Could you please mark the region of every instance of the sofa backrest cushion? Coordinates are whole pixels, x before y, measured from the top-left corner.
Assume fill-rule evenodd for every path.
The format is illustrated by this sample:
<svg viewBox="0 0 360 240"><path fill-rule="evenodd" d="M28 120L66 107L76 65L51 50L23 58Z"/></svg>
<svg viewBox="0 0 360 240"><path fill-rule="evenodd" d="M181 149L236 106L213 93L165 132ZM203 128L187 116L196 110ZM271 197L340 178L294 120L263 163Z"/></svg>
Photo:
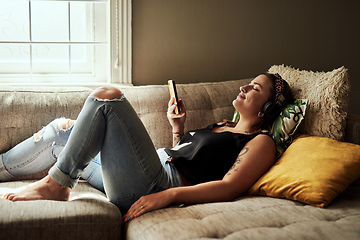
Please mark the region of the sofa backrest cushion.
<svg viewBox="0 0 360 240"><path fill-rule="evenodd" d="M234 108L232 102L238 94L240 86L250 83L251 79L219 82L207 83L185 84L177 84L178 96L184 101L187 112L187 118L185 126L185 131L202 128L213 123L222 121L224 119L231 119L234 112ZM138 113L155 145L156 148L163 147L171 147L172 143L172 139L171 128L168 122L166 114L168 105L168 101L170 98L168 87L167 85L155 86L121 87L122 91Z"/></svg>
<svg viewBox="0 0 360 240"><path fill-rule="evenodd" d="M87 97L93 91L89 88L77 87L6 87L2 87L0 91L0 112L1 116L0 133L0 152L4 152L29 137L56 118L63 117L75 119L79 113ZM251 79L209 83L185 84L177 84L178 96L183 99L187 109L187 113L186 130L190 130L205 127L210 124L221 121L225 118L230 119L234 111L232 104L239 92L239 87L248 83ZM171 147L172 143L172 138L171 129L166 116L168 101L170 99L168 85L154 85L152 86L116 86L121 89L140 117L154 142L155 148L164 147Z"/></svg>
<svg viewBox="0 0 360 240"><path fill-rule="evenodd" d="M0 117L1 121L0 126L0 152L3 152L7 150L29 137L56 118L65 117L75 119L80 111L87 97L92 90L88 88L78 87L17 87L3 86L0 90Z"/></svg>

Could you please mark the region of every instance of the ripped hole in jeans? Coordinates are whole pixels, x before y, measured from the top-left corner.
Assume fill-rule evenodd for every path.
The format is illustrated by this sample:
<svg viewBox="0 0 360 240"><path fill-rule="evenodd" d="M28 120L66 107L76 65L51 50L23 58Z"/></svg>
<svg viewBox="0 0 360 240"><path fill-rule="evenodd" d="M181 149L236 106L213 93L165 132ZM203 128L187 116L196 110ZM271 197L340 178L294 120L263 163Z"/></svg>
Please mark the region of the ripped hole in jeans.
<svg viewBox="0 0 360 240"><path fill-rule="evenodd" d="M62 119L59 119L59 122L57 126L59 130L61 130L65 131L69 129L74 125L75 121L75 120L68 119L64 118L60 118ZM43 128L32 136L34 137L34 138L36 142L40 141L42 137L44 132L44 128Z"/></svg>

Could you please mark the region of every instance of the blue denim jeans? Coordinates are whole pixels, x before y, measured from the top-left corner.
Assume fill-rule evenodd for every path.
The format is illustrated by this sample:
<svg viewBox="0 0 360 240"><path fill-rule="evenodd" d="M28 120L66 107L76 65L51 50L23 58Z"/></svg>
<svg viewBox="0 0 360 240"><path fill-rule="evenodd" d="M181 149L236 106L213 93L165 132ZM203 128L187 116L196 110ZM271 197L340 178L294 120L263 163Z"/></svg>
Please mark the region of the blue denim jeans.
<svg viewBox="0 0 360 240"><path fill-rule="evenodd" d="M57 160L58 156L67 142L70 134L73 128L73 125L67 129L63 129L59 128L59 124L65 121L62 117L51 122L40 131L38 137L32 136L14 147L5 153L0 155L0 181L7 181L14 177L38 173L53 165ZM104 191L102 177L100 155L99 153L89 164L84 170L83 178L93 186L101 191Z"/></svg>
<svg viewBox="0 0 360 240"><path fill-rule="evenodd" d="M0 156L0 180L6 180L5 177L35 173L45 169L55 163L49 172L50 177L60 184L71 188L75 187L80 177L86 180L95 187L104 191L111 202L118 206L124 214L132 204L142 196L169 188L183 185L180 175L173 165L167 161L168 156L163 149L156 150L146 130L134 109L124 96L110 101L99 100L90 96L86 102L74 125L66 130L61 130L56 126L59 120L55 120L43 129L41 138L37 141L33 137L26 140Z"/></svg>

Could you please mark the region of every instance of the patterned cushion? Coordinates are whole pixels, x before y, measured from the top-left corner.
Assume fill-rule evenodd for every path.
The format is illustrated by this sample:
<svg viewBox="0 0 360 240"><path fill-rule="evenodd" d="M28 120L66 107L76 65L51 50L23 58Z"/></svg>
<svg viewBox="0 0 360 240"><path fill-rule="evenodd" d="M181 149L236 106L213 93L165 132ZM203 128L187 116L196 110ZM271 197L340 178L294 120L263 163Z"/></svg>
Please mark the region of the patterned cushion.
<svg viewBox="0 0 360 240"><path fill-rule="evenodd" d="M271 134L276 144L277 148L277 157L280 157L281 155L292 142L293 141L293 137L298 127L304 118L307 103L307 99L298 99L292 104L288 104L282 111L279 116L275 120L270 130L270 134Z"/></svg>

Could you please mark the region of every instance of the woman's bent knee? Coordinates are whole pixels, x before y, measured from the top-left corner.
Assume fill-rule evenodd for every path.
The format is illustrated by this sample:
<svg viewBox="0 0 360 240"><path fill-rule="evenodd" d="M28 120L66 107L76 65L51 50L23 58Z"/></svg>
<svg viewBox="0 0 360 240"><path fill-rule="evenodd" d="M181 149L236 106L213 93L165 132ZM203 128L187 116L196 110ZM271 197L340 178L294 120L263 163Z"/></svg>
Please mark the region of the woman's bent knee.
<svg viewBox="0 0 360 240"><path fill-rule="evenodd" d="M92 92L90 96L91 96L98 99L105 100L111 100L121 96L122 94L122 93L118 88L111 86L104 86L96 89Z"/></svg>
<svg viewBox="0 0 360 240"><path fill-rule="evenodd" d="M51 132L54 132L54 130L57 131L55 128L55 124L57 124L57 129L66 131L68 130L74 125L75 121L75 120L68 119L64 118L59 118L54 120L45 127L43 127L40 131L36 132L33 136L35 140L36 141L40 141L43 136L46 127L47 128L53 129L49 131Z"/></svg>

